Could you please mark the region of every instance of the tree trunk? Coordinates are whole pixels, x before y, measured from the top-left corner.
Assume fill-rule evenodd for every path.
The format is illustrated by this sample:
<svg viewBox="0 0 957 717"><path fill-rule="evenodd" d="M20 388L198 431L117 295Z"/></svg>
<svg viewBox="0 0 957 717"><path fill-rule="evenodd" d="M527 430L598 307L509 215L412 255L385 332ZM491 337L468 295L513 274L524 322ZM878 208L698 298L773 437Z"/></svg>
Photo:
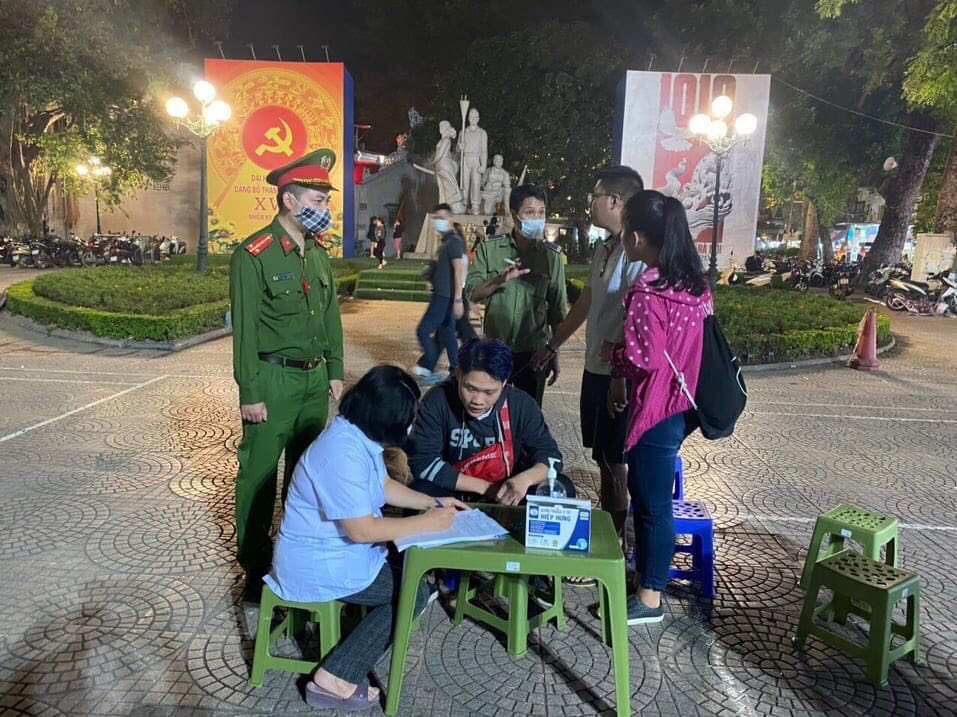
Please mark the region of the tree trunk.
<svg viewBox="0 0 957 717"><path fill-rule="evenodd" d="M824 263L834 263L834 253L830 227L823 225L819 225L819 234L822 247L822 252Z"/></svg>
<svg viewBox="0 0 957 717"><path fill-rule="evenodd" d="M935 220L935 232L957 232L957 133L951 141L950 153L939 192Z"/></svg>
<svg viewBox="0 0 957 717"><path fill-rule="evenodd" d="M801 244L799 256L800 260L812 260L816 258L817 254L817 243L819 239L819 226L817 209L815 204L810 198L806 198L805 203L805 209Z"/></svg>
<svg viewBox="0 0 957 717"><path fill-rule="evenodd" d="M885 209L879 229L873 245L864 260L860 276L863 280L882 264L891 264L899 262L909 226L912 220L913 210L936 147L940 138L936 135L910 131L907 136L902 157L896 175L887 189ZM925 112L912 112L908 117L908 124L921 129L934 130L937 126L933 119Z"/></svg>

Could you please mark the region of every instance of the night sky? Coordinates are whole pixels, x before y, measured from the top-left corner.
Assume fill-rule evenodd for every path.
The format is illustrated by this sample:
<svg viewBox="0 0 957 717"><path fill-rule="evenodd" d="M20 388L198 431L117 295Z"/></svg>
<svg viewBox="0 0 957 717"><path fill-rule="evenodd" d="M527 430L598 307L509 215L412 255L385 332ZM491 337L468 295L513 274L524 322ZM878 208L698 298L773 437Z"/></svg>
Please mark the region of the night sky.
<svg viewBox="0 0 957 717"><path fill-rule="evenodd" d="M453 64L471 39L482 35L518 31L549 19L585 21L632 54L632 66L648 64L648 52L643 30L657 1L617 0L598 2L555 0L520 3L489 0L470 2L463 0L346 0L335 2L312 0L239 0L233 12L228 35L223 41L223 52L228 59L252 59L247 43L254 43L257 59L277 59L273 44L278 44L284 61L301 61L299 45L303 45L307 61L325 61L324 45L328 45L330 61L345 62L354 79L356 92L356 122L375 126L364 138L371 151L391 151L395 134L407 127L407 108L412 105L425 112L436 95L435 77ZM202 45L199 49L205 56L218 57L216 45Z"/></svg>

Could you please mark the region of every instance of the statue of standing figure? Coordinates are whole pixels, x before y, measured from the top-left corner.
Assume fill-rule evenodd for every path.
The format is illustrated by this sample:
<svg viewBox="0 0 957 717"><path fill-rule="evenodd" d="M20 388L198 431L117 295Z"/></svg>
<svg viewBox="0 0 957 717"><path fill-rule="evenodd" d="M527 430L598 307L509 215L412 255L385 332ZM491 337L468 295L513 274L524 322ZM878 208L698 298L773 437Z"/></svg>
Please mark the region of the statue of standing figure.
<svg viewBox="0 0 957 717"><path fill-rule="evenodd" d="M499 203L507 206L510 190L510 177L508 172L503 169L503 157L500 153L493 156L493 166L489 167L484 176L482 191L482 214L495 214Z"/></svg>
<svg viewBox="0 0 957 717"><path fill-rule="evenodd" d="M455 128L447 121L443 120L439 124L440 139L436 145L433 161L434 169L439 191L439 202L450 204L453 213L460 214L465 212L465 208L458 182L458 164L452 152L452 141L457 135Z"/></svg>
<svg viewBox="0 0 957 717"><path fill-rule="evenodd" d="M469 213L475 215L479 214L481 203L482 177L486 170L488 156L486 131L478 126L480 116L477 108L471 108L468 113L468 124L458 141L457 147L462 156L462 177L461 192L462 196L468 203Z"/></svg>

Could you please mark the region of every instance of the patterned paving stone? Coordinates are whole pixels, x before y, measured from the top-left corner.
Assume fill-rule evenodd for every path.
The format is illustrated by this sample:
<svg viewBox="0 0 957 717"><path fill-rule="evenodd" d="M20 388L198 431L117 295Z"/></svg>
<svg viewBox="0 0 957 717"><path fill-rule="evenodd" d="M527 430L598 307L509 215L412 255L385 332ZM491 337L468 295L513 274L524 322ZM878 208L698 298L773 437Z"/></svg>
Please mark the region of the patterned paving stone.
<svg viewBox="0 0 957 717"><path fill-rule="evenodd" d="M33 604L8 605L10 622L21 627L4 635L5 658L0 665L0 680L12 684L25 684L49 694L93 688L109 688L115 680L136 675L150 664L170 660L182 649L186 638L202 621L203 604L199 595L186 583L166 578L159 578L145 584L137 580L114 579L46 587L41 599Z"/></svg>
<svg viewBox="0 0 957 717"><path fill-rule="evenodd" d="M86 536L98 533L106 525L110 515L109 507L100 502L82 499L61 500L50 497L44 498L33 497L9 501L0 515L0 559L18 559L40 554L58 547L84 540Z"/></svg>
<svg viewBox="0 0 957 717"><path fill-rule="evenodd" d="M925 420L957 418L957 339L900 319L909 337L942 349L924 352L907 349L882 358L884 371L870 374L830 368L748 375L751 403L733 438L714 442L692 435L683 448L687 496L707 502L715 515L716 597L705 600L697 586L675 580L668 589L664 624L629 629L631 713L671 715L955 715L957 656L953 539L957 538L957 425ZM16 412L0 421L0 437L103 397L109 400L1 443L0 475L9 504L0 521L0 602L0 713L49 717L99 715L146 717L210 717L308 713L292 675L271 674L260 691L246 685L256 610L240 602L243 578L234 560L233 485L240 432L227 338L171 356L87 346L12 328L0 314L0 377L69 378L106 383L3 382ZM422 630L413 634L400 710L402 717L485 715L613 715L614 686L609 649L601 644L592 606L598 598L594 588L568 588L566 594L567 631L542 626L531 638L526 657L508 657L501 635L471 622L453 628L446 608L432 607ZM845 500L897 514L902 528L902 566L922 575L924 665L896 664L886 690L867 684L861 664L812 639L802 654L790 644L803 596L796 585L816 514ZM347 381L353 381L377 360L410 365L418 353L413 337L421 306L352 302L343 309L348 346ZM546 396L546 416L580 492L597 501L598 470L580 443L577 412L582 352L568 351L560 379ZM388 682L388 654L374 670L380 681ZM292 654L315 647L287 642L279 648ZM864 629L852 622L846 633L861 639Z"/></svg>
<svg viewBox="0 0 957 717"><path fill-rule="evenodd" d="M146 508L115 519L86 544L87 553L91 561L99 566L121 572L152 575L180 575L229 566L234 560L235 528L226 517L192 504L174 504Z"/></svg>

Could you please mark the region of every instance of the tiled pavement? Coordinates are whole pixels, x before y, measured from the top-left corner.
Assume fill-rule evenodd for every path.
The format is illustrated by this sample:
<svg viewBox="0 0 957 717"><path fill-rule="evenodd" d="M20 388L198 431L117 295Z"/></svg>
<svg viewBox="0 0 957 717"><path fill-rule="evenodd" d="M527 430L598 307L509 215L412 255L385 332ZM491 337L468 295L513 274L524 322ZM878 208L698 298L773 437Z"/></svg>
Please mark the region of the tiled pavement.
<svg viewBox="0 0 957 717"><path fill-rule="evenodd" d="M717 519L717 597L709 602L684 585L673 584L663 625L630 629L632 713L677 715L921 715L957 713L957 589L955 585L957 525L957 321L899 320L903 346L884 359L884 371L868 374L834 367L748 375L752 403L734 438L719 443L693 438L684 447L688 496L707 501ZM6 505L0 523L0 715L136 715L144 717L307 713L291 676L271 673L258 691L245 685L251 646L244 627L250 615L237 606L240 578L233 562L232 482L239 431L228 338L173 355L112 349L43 337L15 326L0 314L0 480ZM569 630L540 629L523 658L509 657L500 637L472 622L453 629L445 609L434 607L413 639L401 710L403 715L613 715L613 680L609 652L598 642L598 624L588 610L596 595L590 590L568 590ZM802 599L796 581L815 515L844 499L886 511L902 519L903 566L922 574L924 596L922 635L926 666L893 666L888 689L876 689L865 682L861 665L812 639L802 656L790 644ZM378 361L412 362L415 355L412 335L421 305L355 302L344 305L350 379ZM580 343L564 352L564 375L546 397L546 412L578 484L593 496L597 474L581 449L577 427L577 390L582 358Z"/></svg>

